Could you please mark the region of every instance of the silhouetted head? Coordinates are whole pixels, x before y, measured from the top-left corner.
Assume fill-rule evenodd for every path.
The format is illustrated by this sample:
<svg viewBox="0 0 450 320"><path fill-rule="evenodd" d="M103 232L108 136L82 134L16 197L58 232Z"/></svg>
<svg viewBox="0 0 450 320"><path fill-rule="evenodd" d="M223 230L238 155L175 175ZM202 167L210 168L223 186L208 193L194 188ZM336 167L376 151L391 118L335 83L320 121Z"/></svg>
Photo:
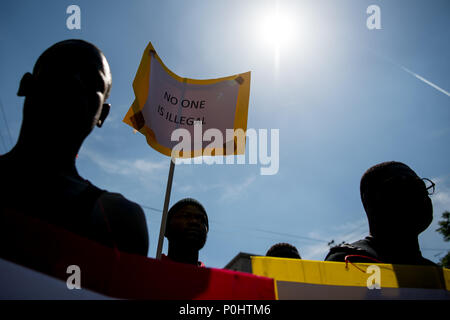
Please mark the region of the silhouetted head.
<svg viewBox="0 0 450 320"><path fill-rule="evenodd" d="M361 199L369 221L371 235L381 238L403 237L401 236L412 237L417 236L429 226L432 220L432 205L425 182L408 166L399 162L392 161L378 164L368 169L362 177L360 185Z"/></svg>
<svg viewBox="0 0 450 320"><path fill-rule="evenodd" d="M43 52L36 62L32 73L26 73L21 80L18 95L25 97L24 112L22 129L27 134L39 139L42 144L53 144L57 142L65 145L80 144L92 130L95 125L101 126L109 113L109 105L105 104L110 92L112 81L110 69L107 60L101 51L91 43L81 40L65 40L55 44Z"/></svg>
<svg viewBox="0 0 450 320"><path fill-rule="evenodd" d="M267 251L266 256L274 257L287 258L292 258L301 259L301 257L296 247L288 243L279 243L274 245Z"/></svg>
<svg viewBox="0 0 450 320"><path fill-rule="evenodd" d="M174 205L171 208L168 213L167 219L165 236L169 241L169 243L175 243L182 246L191 248L199 251L205 244L209 227L207 214L205 208L196 200L191 198L187 198L179 201Z"/></svg>

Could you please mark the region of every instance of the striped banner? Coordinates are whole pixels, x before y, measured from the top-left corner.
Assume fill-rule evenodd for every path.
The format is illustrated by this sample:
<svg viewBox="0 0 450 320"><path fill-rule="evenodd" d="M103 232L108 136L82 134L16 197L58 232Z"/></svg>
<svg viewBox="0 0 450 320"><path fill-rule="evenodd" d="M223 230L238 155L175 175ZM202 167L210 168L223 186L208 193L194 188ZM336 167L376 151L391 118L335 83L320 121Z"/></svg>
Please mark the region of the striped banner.
<svg viewBox="0 0 450 320"><path fill-rule="evenodd" d="M329 300L358 299L362 300L374 299L450 299L450 269L428 266L417 266L382 264L353 263L312 261L296 259L276 258L255 256L251 258L253 274L275 279L277 298L281 300L288 299L324 299Z"/></svg>

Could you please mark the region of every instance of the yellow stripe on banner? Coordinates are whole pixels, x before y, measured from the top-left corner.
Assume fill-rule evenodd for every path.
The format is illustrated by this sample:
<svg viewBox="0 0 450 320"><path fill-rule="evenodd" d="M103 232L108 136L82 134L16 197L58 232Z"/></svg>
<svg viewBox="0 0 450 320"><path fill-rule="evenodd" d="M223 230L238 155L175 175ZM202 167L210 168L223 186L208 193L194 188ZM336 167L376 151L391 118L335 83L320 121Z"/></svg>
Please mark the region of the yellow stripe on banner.
<svg viewBox="0 0 450 320"><path fill-rule="evenodd" d="M278 289L277 281L274 279L274 288L275 300L279 300Z"/></svg>
<svg viewBox="0 0 450 320"><path fill-rule="evenodd" d="M133 83L133 88L136 98L122 121L137 130L142 129L133 125L131 118L133 116L139 112L143 109L147 99L149 90L149 86L150 72L152 52L154 52L154 49L151 43L149 43L144 52Z"/></svg>
<svg viewBox="0 0 450 320"><path fill-rule="evenodd" d="M242 74L237 78L241 78L242 82L239 89L237 103L235 114L234 126L234 130L242 129L246 134L248 115L248 110L250 90L250 81L251 77L250 72ZM244 154L245 152L245 143L243 147L236 146L234 153L235 155ZM246 135L244 138L246 143Z"/></svg>
<svg viewBox="0 0 450 320"><path fill-rule="evenodd" d="M170 157L171 155L171 151L169 148L165 147L158 143L155 136L153 132L148 126L144 126L142 130L140 132L145 135L148 144L156 150L161 153L165 155Z"/></svg>
<svg viewBox="0 0 450 320"><path fill-rule="evenodd" d="M143 109L147 99L149 90L149 83L151 68L151 64L152 52L156 52L155 51L151 43L149 43L145 50L133 83L133 87L136 98L138 101L139 111Z"/></svg>
<svg viewBox="0 0 450 320"><path fill-rule="evenodd" d="M250 92L250 88L251 72L246 72L248 73L240 74L238 78L242 78L242 84L240 84L239 92L238 93L237 106L236 108L234 130L243 129L245 132L247 128L248 110L249 98Z"/></svg>
<svg viewBox="0 0 450 320"><path fill-rule="evenodd" d="M442 268L430 266L418 266L362 263L347 264L343 262L328 262L293 259L265 257L251 257L253 274L272 278L278 281L287 281L314 284L342 286L353 286L366 287L368 278L372 275L364 272L371 265L377 265L380 269L380 275L381 287L388 288L414 288L445 289L449 291L450 285L450 270Z"/></svg>
<svg viewBox="0 0 450 320"><path fill-rule="evenodd" d="M154 55L154 57L159 61L161 65L168 74L176 80L180 82L185 82L189 84L194 84L207 85L228 80L232 80L236 78L236 76L234 75L226 77L211 79L198 79L184 78L179 76L170 70L163 62L155 50ZM150 42L149 46L154 50L154 49Z"/></svg>
<svg viewBox="0 0 450 320"><path fill-rule="evenodd" d="M127 113L124 118L123 121L123 122L127 124L135 129L132 123L131 118L136 112L135 110L137 107L137 100L134 100L134 101L131 108L127 111Z"/></svg>
<svg viewBox="0 0 450 320"><path fill-rule="evenodd" d="M450 291L450 269L444 268L443 268L445 283L447 292L448 291Z"/></svg>

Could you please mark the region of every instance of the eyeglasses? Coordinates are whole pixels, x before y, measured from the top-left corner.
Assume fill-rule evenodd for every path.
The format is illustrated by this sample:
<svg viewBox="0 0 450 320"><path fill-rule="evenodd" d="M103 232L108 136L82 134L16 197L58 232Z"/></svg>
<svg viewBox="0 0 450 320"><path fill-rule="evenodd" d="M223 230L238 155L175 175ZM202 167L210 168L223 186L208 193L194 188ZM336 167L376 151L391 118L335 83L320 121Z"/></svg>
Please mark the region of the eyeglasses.
<svg viewBox="0 0 450 320"><path fill-rule="evenodd" d="M427 178L421 178L421 180L425 183L425 187L427 191L428 195L430 195L434 194L435 190L435 183L429 179Z"/></svg>
<svg viewBox="0 0 450 320"><path fill-rule="evenodd" d="M394 177L384 181L383 184L387 190L411 190L412 187L414 191L419 189L416 188L421 188L425 187L425 191L426 191L428 195L433 195L435 191L435 183L427 178L416 178L398 177Z"/></svg>

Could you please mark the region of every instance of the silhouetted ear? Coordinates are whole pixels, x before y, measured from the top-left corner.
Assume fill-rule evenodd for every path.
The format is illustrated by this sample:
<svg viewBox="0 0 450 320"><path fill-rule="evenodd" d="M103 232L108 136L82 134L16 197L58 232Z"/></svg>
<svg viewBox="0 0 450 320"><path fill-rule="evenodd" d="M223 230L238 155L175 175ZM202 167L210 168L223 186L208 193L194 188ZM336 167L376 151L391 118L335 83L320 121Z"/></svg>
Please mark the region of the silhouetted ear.
<svg viewBox="0 0 450 320"><path fill-rule="evenodd" d="M17 94L19 96L23 97L28 95L31 91L31 89L33 85L33 75L30 73L28 72L24 74L20 82L19 88Z"/></svg>
<svg viewBox="0 0 450 320"><path fill-rule="evenodd" d="M111 104L103 104L101 114L99 119L96 125L98 126L96 127L102 127L102 126L110 111Z"/></svg>
<svg viewBox="0 0 450 320"><path fill-rule="evenodd" d="M167 225L166 223L166 227L164 235L167 239L169 235L169 234Z"/></svg>

